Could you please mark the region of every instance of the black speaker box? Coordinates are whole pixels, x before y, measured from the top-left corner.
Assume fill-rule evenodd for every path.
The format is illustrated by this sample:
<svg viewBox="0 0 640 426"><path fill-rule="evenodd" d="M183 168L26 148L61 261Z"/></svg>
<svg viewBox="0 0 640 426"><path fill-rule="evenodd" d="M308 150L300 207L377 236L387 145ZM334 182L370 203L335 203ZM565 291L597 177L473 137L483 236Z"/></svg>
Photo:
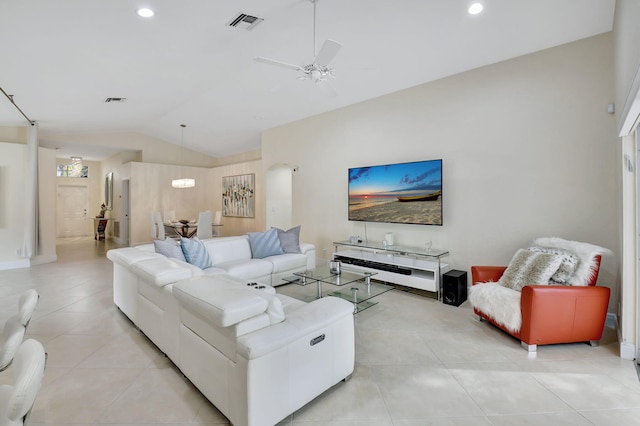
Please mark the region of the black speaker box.
<svg viewBox="0 0 640 426"><path fill-rule="evenodd" d="M467 271L451 270L443 274L442 279L442 301L446 304L456 306L460 306L467 298Z"/></svg>

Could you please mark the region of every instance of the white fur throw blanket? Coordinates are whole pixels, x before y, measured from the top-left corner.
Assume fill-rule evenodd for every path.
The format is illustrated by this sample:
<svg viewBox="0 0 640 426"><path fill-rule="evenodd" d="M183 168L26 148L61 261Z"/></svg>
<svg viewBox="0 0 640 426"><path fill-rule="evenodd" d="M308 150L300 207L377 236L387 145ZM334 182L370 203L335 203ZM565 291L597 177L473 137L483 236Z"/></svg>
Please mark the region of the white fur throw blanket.
<svg viewBox="0 0 640 426"><path fill-rule="evenodd" d="M607 250L602 247L582 242L570 241L555 237L545 237L534 240L533 244L539 246L551 247L566 250L574 253L579 257L580 261L577 266L575 271L567 281L567 284L572 285L584 286L588 284L594 274L597 263L595 260L596 255L605 253Z"/></svg>
<svg viewBox="0 0 640 426"><path fill-rule="evenodd" d="M503 286L497 283L486 283L475 285L470 288L469 301L473 307L493 318L497 323L505 327L512 332L518 332L522 324L520 297L520 292Z"/></svg>
<svg viewBox="0 0 640 426"><path fill-rule="evenodd" d="M509 288L502 280L498 283L486 283L472 286L469 295L469 301L472 306L490 317L497 323L514 332L519 332L522 322L520 295L520 287ZM566 281L566 285L586 286L594 275L597 264L594 258L596 255L606 253L607 249L586 243L570 241L555 237L547 237L534 240L533 246L550 247L565 250L575 254L580 259L575 270ZM549 284L546 282L531 282L523 284ZM543 275L550 277L553 272L545 271ZM520 251L513 257L517 262ZM548 266L558 268L559 263ZM540 272L540 267L536 267L534 272Z"/></svg>

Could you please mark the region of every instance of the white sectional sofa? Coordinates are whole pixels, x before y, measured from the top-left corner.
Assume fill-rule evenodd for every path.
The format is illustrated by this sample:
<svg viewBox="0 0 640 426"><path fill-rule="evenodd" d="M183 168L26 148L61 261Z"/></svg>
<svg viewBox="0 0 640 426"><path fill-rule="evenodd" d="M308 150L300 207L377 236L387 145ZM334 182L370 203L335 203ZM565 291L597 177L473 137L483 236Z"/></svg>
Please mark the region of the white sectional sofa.
<svg viewBox="0 0 640 426"><path fill-rule="evenodd" d="M242 236L203 241L213 261L213 267L202 270L184 262L153 252L153 245L109 250L106 255L113 263L114 302L234 425L274 425L332 386L352 375L355 359L353 304L331 296L307 303L279 294L269 284L275 278L316 264L309 257L314 251L312 245L302 245L304 253L287 253L268 259L240 259L246 254ZM264 263L272 263L269 274Z"/></svg>

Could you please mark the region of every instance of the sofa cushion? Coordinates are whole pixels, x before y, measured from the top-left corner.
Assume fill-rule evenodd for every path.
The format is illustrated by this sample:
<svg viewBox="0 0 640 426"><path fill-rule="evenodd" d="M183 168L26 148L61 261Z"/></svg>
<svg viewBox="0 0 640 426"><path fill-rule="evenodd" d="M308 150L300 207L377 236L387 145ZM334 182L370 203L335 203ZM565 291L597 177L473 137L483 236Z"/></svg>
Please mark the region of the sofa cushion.
<svg viewBox="0 0 640 426"><path fill-rule="evenodd" d="M248 285L247 289L253 293L264 299L268 302L266 313L269 319L270 324L275 324L284 321L285 317L285 311L280 299L276 294L271 294L255 287L249 287Z"/></svg>
<svg viewBox="0 0 640 426"><path fill-rule="evenodd" d="M285 231L276 227L277 234L280 244L284 253L301 253L300 245L299 241L299 237L301 226L297 226Z"/></svg>
<svg viewBox="0 0 640 426"><path fill-rule="evenodd" d="M249 232L248 235L250 246L253 258L260 259L270 256L282 254L283 252L278 235L277 230L273 228L265 232Z"/></svg>
<svg viewBox="0 0 640 426"><path fill-rule="evenodd" d="M207 250L201 240L196 237L190 238L181 237L181 245L184 256L187 262L200 268L203 269L213 266Z"/></svg>
<svg viewBox="0 0 640 426"><path fill-rule="evenodd" d="M275 295L279 298L283 307L285 314L286 315L306 305L306 303L302 301L286 295L282 294Z"/></svg>
<svg viewBox="0 0 640 426"><path fill-rule="evenodd" d="M519 249L512 259L509 265L498 282L502 285L513 290L520 291L523 286L533 284L548 284L551 277L558 269L562 261L561 256L547 253L535 252L524 249Z"/></svg>
<svg viewBox="0 0 640 426"><path fill-rule="evenodd" d="M307 258L305 255L293 253L285 253L285 254L274 256L270 256L263 259L263 260L268 261L273 265L271 273L277 273L285 271L290 271L295 269L306 268L307 264Z"/></svg>
<svg viewBox="0 0 640 426"><path fill-rule="evenodd" d="M226 237L208 239L204 241L205 247L206 247L213 265L217 265L240 260L251 260L251 251L247 235L242 236Z"/></svg>
<svg viewBox="0 0 640 426"><path fill-rule="evenodd" d="M182 261L186 261L186 260L179 242L176 241L170 238L166 238L165 240L154 240L154 246L155 252L163 255L169 258L174 258Z"/></svg>
<svg viewBox="0 0 640 426"><path fill-rule="evenodd" d="M222 268L221 268L213 266L202 270L204 276L214 276L218 275L227 274L227 271Z"/></svg>
<svg viewBox="0 0 640 426"><path fill-rule="evenodd" d="M269 302L266 298L239 285L237 288L221 286L216 286L214 282L208 285L200 279L177 282L173 288L173 294L180 303L182 307L196 314L215 325L222 327L228 327L255 316L266 312L269 306ZM207 278L211 280L215 278Z"/></svg>
<svg viewBox="0 0 640 426"><path fill-rule="evenodd" d="M241 260L228 262L220 264L216 264L216 267L225 270L227 274L228 274L241 279L252 279L270 275L273 269L273 264L267 260L261 259L252 259L248 260Z"/></svg>

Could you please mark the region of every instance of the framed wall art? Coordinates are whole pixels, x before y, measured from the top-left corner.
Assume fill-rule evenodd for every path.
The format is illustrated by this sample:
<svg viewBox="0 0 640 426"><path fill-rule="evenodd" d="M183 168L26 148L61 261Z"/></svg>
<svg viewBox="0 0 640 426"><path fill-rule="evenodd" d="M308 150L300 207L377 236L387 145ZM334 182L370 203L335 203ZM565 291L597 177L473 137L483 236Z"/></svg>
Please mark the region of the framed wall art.
<svg viewBox="0 0 640 426"><path fill-rule="evenodd" d="M222 192L222 215L226 217L236 217L253 218L255 215L255 174L246 174L244 175L228 176L222 178L223 189Z"/></svg>

